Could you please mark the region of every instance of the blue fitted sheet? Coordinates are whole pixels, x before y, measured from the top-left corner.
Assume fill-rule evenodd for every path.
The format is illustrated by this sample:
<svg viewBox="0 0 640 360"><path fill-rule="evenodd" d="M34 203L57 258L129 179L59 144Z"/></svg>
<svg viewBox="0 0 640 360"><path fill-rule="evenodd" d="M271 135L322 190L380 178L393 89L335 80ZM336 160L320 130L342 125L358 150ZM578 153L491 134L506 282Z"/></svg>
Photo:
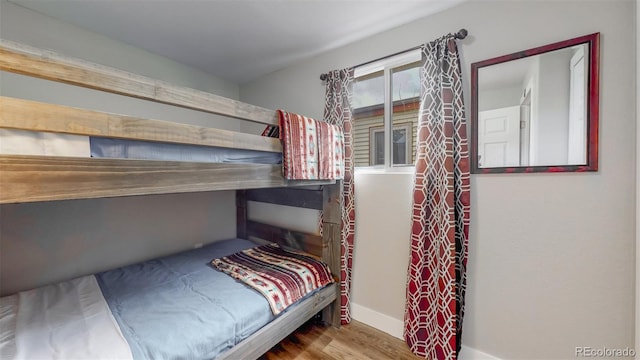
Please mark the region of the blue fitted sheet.
<svg viewBox="0 0 640 360"><path fill-rule="evenodd" d="M267 301L257 292L209 266L210 260L257 245L249 240L233 239L217 242L198 249L104 272L96 275L100 288L117 322L131 349L134 359L169 359L174 358L211 359L228 349L274 319Z"/></svg>
<svg viewBox="0 0 640 360"><path fill-rule="evenodd" d="M280 164L282 160L282 153L214 147L165 143L107 138L91 137L90 142L91 157L151 160L228 163L247 163L270 164Z"/></svg>

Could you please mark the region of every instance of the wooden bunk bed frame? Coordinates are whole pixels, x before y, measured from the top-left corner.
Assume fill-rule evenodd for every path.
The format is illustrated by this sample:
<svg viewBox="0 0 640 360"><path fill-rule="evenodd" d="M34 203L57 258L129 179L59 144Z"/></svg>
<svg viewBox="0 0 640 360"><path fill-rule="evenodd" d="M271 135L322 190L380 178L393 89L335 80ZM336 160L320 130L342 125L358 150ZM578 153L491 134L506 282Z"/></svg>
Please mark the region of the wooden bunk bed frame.
<svg viewBox="0 0 640 360"><path fill-rule="evenodd" d="M236 190L237 214L237 237L261 239L306 251L323 259L329 266L337 282L319 291L290 311L284 313L242 342L220 355L218 359L257 358L321 310L323 320L335 326L340 326L339 292L340 270L341 201L342 181L291 181L283 178L280 165L212 163L169 161L12 155L0 155L0 204L155 194L224 190ZM277 125L277 112L204 92L179 86L17 43L0 39L0 70L211 113L269 125ZM8 97L0 96L0 128L196 145L278 152L283 152L278 139L230 131L134 117ZM247 216L247 201L264 202L319 210L323 211L322 236L291 231L249 220ZM313 188L295 188L314 184Z"/></svg>
<svg viewBox="0 0 640 360"><path fill-rule="evenodd" d="M336 181L290 181L283 178L280 165L176 162L39 156L13 156L1 155L0 160L1 181L0 186L0 203L5 203L186 192L326 184L330 184ZM0 39L0 70L157 102L269 125L277 125L276 112L212 94L188 88L176 86L157 80ZM116 138L275 152L283 152L279 139L231 131L161 121L0 96L0 128Z"/></svg>

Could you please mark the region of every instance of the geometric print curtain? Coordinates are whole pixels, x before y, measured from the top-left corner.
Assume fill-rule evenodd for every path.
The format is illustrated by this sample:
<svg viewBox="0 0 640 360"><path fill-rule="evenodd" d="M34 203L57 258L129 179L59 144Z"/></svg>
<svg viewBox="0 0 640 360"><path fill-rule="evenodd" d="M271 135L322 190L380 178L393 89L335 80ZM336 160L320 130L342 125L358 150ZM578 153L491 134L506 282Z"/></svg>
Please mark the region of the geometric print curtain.
<svg viewBox="0 0 640 360"><path fill-rule="evenodd" d="M335 70L328 72L326 80L324 117L325 121L342 127L344 132L344 141L345 169L341 199L343 204L342 213L341 250L341 323L346 325L351 321L350 306L350 291L351 287L355 224L354 185L353 181L354 169L352 121L352 105L351 107L354 69Z"/></svg>
<svg viewBox="0 0 640 360"><path fill-rule="evenodd" d="M408 273L404 336L406 342L415 354L431 359L456 359L461 345L462 324L466 283L467 250L470 212L470 177L467 129L464 111L461 75L459 56L454 35L449 35L422 46L421 95L416 154L412 215L411 253Z"/></svg>

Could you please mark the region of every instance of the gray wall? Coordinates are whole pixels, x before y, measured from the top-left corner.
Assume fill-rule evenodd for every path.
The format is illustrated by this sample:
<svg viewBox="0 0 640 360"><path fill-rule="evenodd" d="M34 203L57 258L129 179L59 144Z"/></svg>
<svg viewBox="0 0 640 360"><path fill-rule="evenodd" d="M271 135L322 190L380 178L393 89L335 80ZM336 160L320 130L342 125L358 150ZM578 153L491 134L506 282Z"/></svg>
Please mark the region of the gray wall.
<svg viewBox="0 0 640 360"><path fill-rule="evenodd" d="M282 108L314 117L322 117L324 88L318 77L321 72L349 66L405 49L463 27L469 30L470 36L460 43L466 104L470 104L469 76L471 63L520 50L595 32L601 32L600 170L596 173L479 175L472 176L472 213L468 270L469 278L463 344L505 359L575 358L575 346L633 347L634 321L635 165L635 109L634 76L634 40L635 4L630 1L558 1L541 3L532 1L486 2L473 1L300 63L241 87L241 100L271 108ZM405 235L408 222L393 234L385 231L390 225L370 216L363 219L360 214L356 218L359 227L368 227L367 237L356 233L355 280L380 266L406 272L406 261L387 261L386 253L374 250L381 248L407 248L409 240ZM354 303L400 323L404 290L388 290L384 281L405 282L393 275L354 285ZM374 186L386 180L382 174L365 174L359 177ZM395 208L377 208L380 213L407 212L408 202ZM380 301L395 296L398 300ZM359 254L368 254L364 261Z"/></svg>
<svg viewBox="0 0 640 360"><path fill-rule="evenodd" d="M0 36L4 39L19 41L32 46L48 49L85 60L100 63L120 69L181 85L215 93L222 96L237 99L239 92L237 85L168 59L129 45L54 19L16 5L5 0L0 0Z"/></svg>
<svg viewBox="0 0 640 360"><path fill-rule="evenodd" d="M5 205L0 206L0 294L6 294L48 283L108 269L121 265L190 248L196 243L205 243L235 236L235 205L233 192L212 192L208 193L166 195ZM24 9L3 0L0 4L0 34L2 38L56 51L72 56L155 78L237 99L239 94L238 86L172 61ZM1 95L19 97L62 104L203 125L220 126L222 119L194 111L174 109L167 106L0 72ZM227 127L232 129L239 128L238 123Z"/></svg>
<svg viewBox="0 0 640 360"><path fill-rule="evenodd" d="M519 86L504 87L497 89L491 89L483 90L478 99L478 110L481 111L497 109L507 107L520 105L520 99L522 92L522 85L517 85Z"/></svg>

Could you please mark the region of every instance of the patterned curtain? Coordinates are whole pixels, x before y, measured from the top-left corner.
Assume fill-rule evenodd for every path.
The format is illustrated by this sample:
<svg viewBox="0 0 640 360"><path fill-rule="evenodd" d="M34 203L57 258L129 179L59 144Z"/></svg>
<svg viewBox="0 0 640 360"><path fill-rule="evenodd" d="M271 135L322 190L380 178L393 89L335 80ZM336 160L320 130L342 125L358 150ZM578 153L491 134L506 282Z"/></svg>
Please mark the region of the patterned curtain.
<svg viewBox="0 0 640 360"><path fill-rule="evenodd" d="M345 135L345 171L343 183L342 199L343 203L342 216L341 255L341 323L346 324L351 321L350 308L350 293L352 274L352 266L354 239L355 214L353 177L354 169L352 125L352 109L351 105L354 68L350 69L336 70L328 72L326 80L326 90L324 116L325 121L342 127Z"/></svg>
<svg viewBox="0 0 640 360"><path fill-rule="evenodd" d="M408 274L404 337L414 354L431 359L456 359L460 348L466 278L467 247L470 211L470 183L466 120L464 112L461 73L457 44L453 35L448 35L423 46L421 77L422 89L417 142L413 199L411 246L410 264Z"/></svg>

